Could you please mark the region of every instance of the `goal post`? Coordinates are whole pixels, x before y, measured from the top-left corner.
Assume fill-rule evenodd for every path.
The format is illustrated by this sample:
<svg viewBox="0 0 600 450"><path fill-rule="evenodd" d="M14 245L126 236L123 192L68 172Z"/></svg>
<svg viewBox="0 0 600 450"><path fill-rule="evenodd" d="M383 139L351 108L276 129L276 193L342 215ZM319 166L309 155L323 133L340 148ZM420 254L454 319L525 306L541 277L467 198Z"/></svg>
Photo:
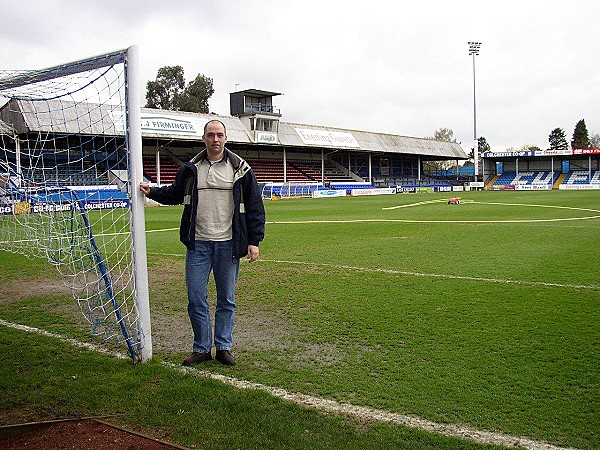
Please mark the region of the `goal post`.
<svg viewBox="0 0 600 450"><path fill-rule="evenodd" d="M280 198L288 199L293 198L312 197L312 193L317 190L319 190L320 183L316 181L289 181L281 184L280 194Z"/></svg>
<svg viewBox="0 0 600 450"><path fill-rule="evenodd" d="M139 58L137 46L41 70L15 71L0 70L0 249L33 257L42 257L57 268L93 334L116 346L124 345L135 363L151 360L152 352L145 233L144 197L137 187L143 179L140 104Z"/></svg>
<svg viewBox="0 0 600 450"><path fill-rule="evenodd" d="M139 359L144 362L152 358L151 323L149 301L145 224L144 197L138 186L143 180L143 153L141 127L141 106L140 101L141 95L140 84L141 76L139 72L139 54L138 47L134 45L128 48L125 68L126 76L125 102L126 106L126 146L128 150L129 184L129 193L131 200L131 232L134 269L135 291L135 304L139 318L137 328L139 347Z"/></svg>

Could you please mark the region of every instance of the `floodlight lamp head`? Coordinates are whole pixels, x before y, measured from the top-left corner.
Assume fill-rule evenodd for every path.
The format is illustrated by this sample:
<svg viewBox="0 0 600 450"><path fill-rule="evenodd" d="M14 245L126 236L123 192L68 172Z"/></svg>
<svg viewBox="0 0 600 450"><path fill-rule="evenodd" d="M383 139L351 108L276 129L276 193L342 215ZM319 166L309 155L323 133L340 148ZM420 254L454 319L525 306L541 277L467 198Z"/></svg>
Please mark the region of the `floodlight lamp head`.
<svg viewBox="0 0 600 450"><path fill-rule="evenodd" d="M478 55L479 53L479 49L481 45L481 42L468 42L469 46L469 55Z"/></svg>

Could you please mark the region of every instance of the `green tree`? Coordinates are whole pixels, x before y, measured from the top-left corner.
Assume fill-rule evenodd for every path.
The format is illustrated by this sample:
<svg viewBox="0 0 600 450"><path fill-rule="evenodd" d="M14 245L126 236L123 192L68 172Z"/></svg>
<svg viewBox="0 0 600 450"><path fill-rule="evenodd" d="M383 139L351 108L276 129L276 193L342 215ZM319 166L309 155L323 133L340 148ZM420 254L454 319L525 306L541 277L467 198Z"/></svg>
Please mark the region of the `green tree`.
<svg viewBox="0 0 600 450"><path fill-rule="evenodd" d="M478 141L478 155L480 163L482 160L481 156L483 152L487 152L491 151L491 148L485 137L480 137L476 140ZM472 146L467 154L469 159L463 163L463 167L474 166L474 149Z"/></svg>
<svg viewBox="0 0 600 450"><path fill-rule="evenodd" d="M479 154L483 153L484 152L488 152L492 149L491 148L485 137L479 137L478 140L478 148Z"/></svg>
<svg viewBox="0 0 600 450"><path fill-rule="evenodd" d="M566 150L570 147L567 141L565 132L560 128L555 128L550 134L548 139L550 144L549 149L554 150Z"/></svg>
<svg viewBox="0 0 600 450"><path fill-rule="evenodd" d="M166 66L159 69L155 81L148 81L147 86L146 101L147 99L146 107L150 108L176 110L177 99L182 93L185 86L184 72L182 66Z"/></svg>
<svg viewBox="0 0 600 450"><path fill-rule="evenodd" d="M199 74L193 81L189 83L180 99L180 109L183 111L202 113L208 113L209 109L208 100L214 92L213 83L212 79L203 75Z"/></svg>
<svg viewBox="0 0 600 450"><path fill-rule="evenodd" d="M584 119L581 119L576 125L574 131L571 143L571 147L574 149L589 148L590 146L590 141L588 133Z"/></svg>
<svg viewBox="0 0 600 450"><path fill-rule="evenodd" d="M147 99L146 107L151 108L204 113L209 113L208 100L214 92L212 79L200 74L191 82L186 87L183 68L180 66L166 66L159 69L155 81L148 81L147 86L146 101Z"/></svg>

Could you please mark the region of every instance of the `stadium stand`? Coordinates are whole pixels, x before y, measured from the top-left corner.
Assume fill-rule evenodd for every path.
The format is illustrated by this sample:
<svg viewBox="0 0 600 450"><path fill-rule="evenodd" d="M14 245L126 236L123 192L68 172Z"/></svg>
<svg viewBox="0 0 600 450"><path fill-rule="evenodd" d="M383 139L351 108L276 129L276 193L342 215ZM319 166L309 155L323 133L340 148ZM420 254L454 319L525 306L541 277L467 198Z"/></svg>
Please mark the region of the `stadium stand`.
<svg viewBox="0 0 600 450"><path fill-rule="evenodd" d="M304 175L307 180L316 181L321 181L321 176L320 165L316 169L312 161L288 161L288 164L295 168L298 171Z"/></svg>
<svg viewBox="0 0 600 450"><path fill-rule="evenodd" d="M324 163L324 180L330 183L349 182L351 183L357 181L346 173L337 167L333 162L326 160ZM316 180L321 180L321 161L313 160L298 161L298 164L304 165L308 171L309 170L317 174Z"/></svg>
<svg viewBox="0 0 600 450"><path fill-rule="evenodd" d="M284 171L283 160L274 159L245 158L252 168L259 182L284 182ZM294 166L288 163L286 170L287 180L290 181L312 181L312 179L306 176Z"/></svg>
<svg viewBox="0 0 600 450"><path fill-rule="evenodd" d="M21 163L23 167L37 167L39 170L31 171L24 171L23 176L29 179L34 183L46 183L69 186L100 185L106 185L110 183L104 171L98 171L98 168L107 166L101 162L97 164L90 156L78 158L76 155L72 155L72 161L68 161L59 154L49 151L45 151L35 156L21 156ZM6 161L14 161L14 155L8 155L5 150L2 155Z"/></svg>
<svg viewBox="0 0 600 450"><path fill-rule="evenodd" d="M287 181L314 181L319 182L322 180L321 171L321 162L308 160L288 160L286 169L284 172L283 160L272 158L245 158L252 168L259 182L266 183L270 182L277 183L283 183L285 177ZM161 155L160 162L161 184L171 183L174 179L180 164L171 157ZM355 180L338 169L331 163L325 163L325 182L355 182ZM153 155L145 155L143 158L143 169L145 177L152 182L157 182L157 174L156 157ZM187 159L183 156L182 160Z"/></svg>
<svg viewBox="0 0 600 450"><path fill-rule="evenodd" d="M363 189L372 189L375 187L369 183L359 183L355 182L347 183L349 182L343 183L337 183L333 182L335 183L330 183L330 188L336 190L345 190L347 195L351 194L352 190Z"/></svg>
<svg viewBox="0 0 600 450"><path fill-rule="evenodd" d="M279 159L253 158L245 158L252 168L259 182L284 182L284 171L283 160ZM286 173L287 181L315 181L320 182L322 178L321 173L321 161L299 160L287 160ZM355 182L353 179L336 168L330 163L325 163L325 182Z"/></svg>
<svg viewBox="0 0 600 450"><path fill-rule="evenodd" d="M507 186L530 185L552 185L554 181L559 174L558 172L546 171L541 171L515 172L507 171L498 176L492 185L493 186Z"/></svg>
<svg viewBox="0 0 600 450"><path fill-rule="evenodd" d="M160 155L160 184L167 184L171 183L175 180L175 176L181 165L171 157ZM155 155L145 155L143 158L143 168L144 176L152 182L157 182L158 173Z"/></svg>
<svg viewBox="0 0 600 450"><path fill-rule="evenodd" d="M591 178L590 176L590 172L586 170L578 170L568 173L564 180L563 184L569 185L580 184L600 184L600 170L591 171Z"/></svg>

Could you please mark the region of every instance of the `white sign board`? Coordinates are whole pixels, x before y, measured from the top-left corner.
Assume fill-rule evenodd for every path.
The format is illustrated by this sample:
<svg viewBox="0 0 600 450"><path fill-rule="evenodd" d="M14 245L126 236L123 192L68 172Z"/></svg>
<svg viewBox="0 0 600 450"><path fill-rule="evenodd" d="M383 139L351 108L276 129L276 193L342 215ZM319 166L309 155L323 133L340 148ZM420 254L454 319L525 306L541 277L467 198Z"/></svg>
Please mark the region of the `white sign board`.
<svg viewBox="0 0 600 450"><path fill-rule="evenodd" d="M272 144L277 144L278 142L277 133L272 132L256 131L255 134L255 143Z"/></svg>
<svg viewBox="0 0 600 450"><path fill-rule="evenodd" d="M141 125L142 133L163 134L175 134L193 136L200 138L203 134L203 128L207 121L206 119L201 119L193 117L177 116L170 116L166 114L141 113Z"/></svg>
<svg viewBox="0 0 600 450"><path fill-rule="evenodd" d="M315 198L322 198L341 197L345 197L346 195L346 191L344 190L316 190L312 192L312 197Z"/></svg>
<svg viewBox="0 0 600 450"><path fill-rule="evenodd" d="M345 132L339 132L324 130L307 129L299 128L294 128L300 137L304 144L311 145L315 145L329 147L347 147L360 148L359 144L351 133Z"/></svg>
<svg viewBox="0 0 600 450"><path fill-rule="evenodd" d="M170 115L166 112L160 113L149 113L141 112L141 128L142 134L162 134L186 136L201 139L203 133L203 129L208 120L190 116ZM117 111L113 111L111 114L115 128L120 131L125 131L125 117L123 112Z"/></svg>

